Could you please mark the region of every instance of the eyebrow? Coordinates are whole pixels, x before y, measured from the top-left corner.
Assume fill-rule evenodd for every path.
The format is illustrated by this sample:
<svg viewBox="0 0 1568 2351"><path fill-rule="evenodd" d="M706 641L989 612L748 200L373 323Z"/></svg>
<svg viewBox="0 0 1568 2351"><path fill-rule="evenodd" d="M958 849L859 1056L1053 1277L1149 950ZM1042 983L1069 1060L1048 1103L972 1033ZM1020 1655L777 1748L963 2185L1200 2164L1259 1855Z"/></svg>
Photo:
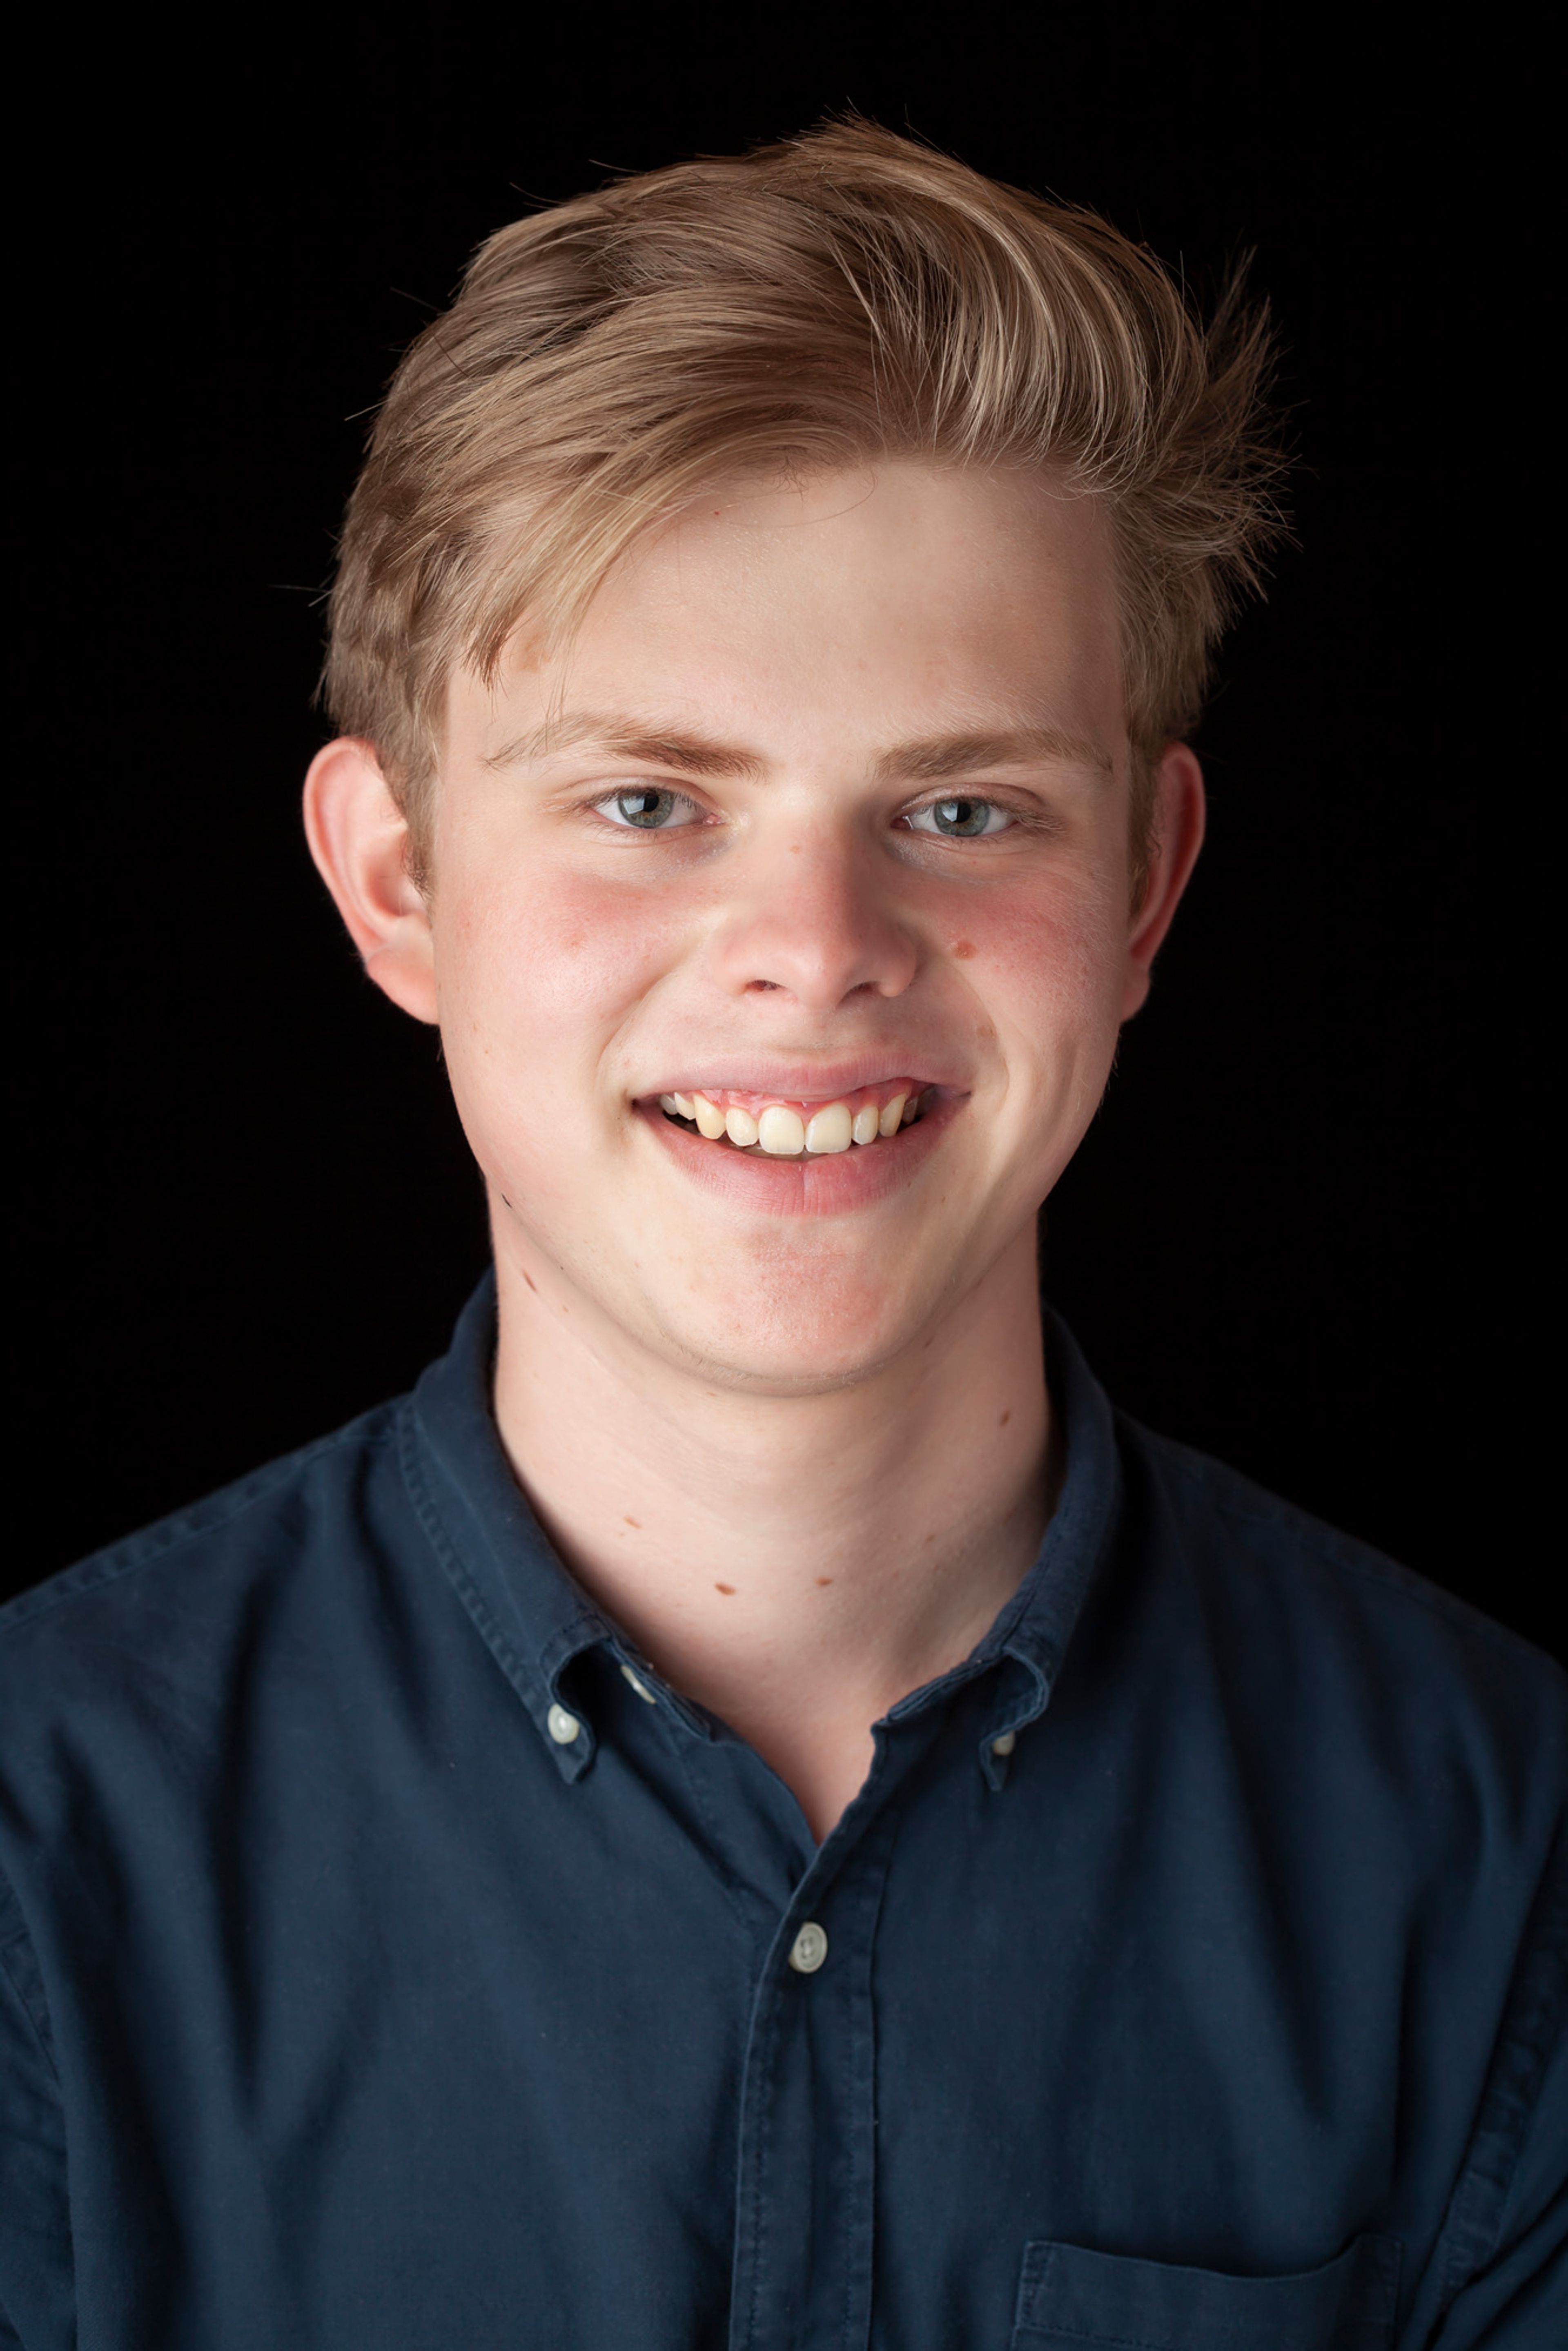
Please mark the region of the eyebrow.
<svg viewBox="0 0 1568 2351"><path fill-rule="evenodd" d="M493 770L529 765L587 746L608 758L674 769L695 777L762 778L769 764L757 753L689 730L666 728L629 717L568 712L509 741L485 761ZM1088 767L1105 775L1113 772L1113 758L1102 745L1048 726L1028 725L1006 729L954 733L913 739L885 749L872 764L877 781L939 781L988 768L1049 760Z"/></svg>
<svg viewBox="0 0 1568 2351"><path fill-rule="evenodd" d="M759 756L690 731L668 729L637 720L584 713L567 713L508 742L484 763L493 769L531 765L587 745L609 758L672 768L694 776L760 778L768 764Z"/></svg>
<svg viewBox="0 0 1568 2351"><path fill-rule="evenodd" d="M903 744L881 755L874 767L882 781L903 778L924 781L942 780L984 768L1031 763L1041 759L1087 766L1108 775L1114 770L1111 753L1093 741L1043 725L1001 730L934 737Z"/></svg>

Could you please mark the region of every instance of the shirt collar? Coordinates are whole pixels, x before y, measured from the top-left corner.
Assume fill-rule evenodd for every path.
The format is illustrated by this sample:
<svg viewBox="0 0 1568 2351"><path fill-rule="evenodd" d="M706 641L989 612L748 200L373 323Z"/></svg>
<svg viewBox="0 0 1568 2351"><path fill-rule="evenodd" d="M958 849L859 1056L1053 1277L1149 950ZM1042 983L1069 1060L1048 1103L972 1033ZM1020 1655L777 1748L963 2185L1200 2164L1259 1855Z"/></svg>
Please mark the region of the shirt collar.
<svg viewBox="0 0 1568 2351"><path fill-rule="evenodd" d="M980 1746L980 1764L993 1788L1002 1785L1016 1733L1044 1712L1091 1585L1111 1549L1122 1513L1122 1469L1113 1407L1063 1321L1048 1307L1045 1317L1047 1381L1066 1465L1061 1489L1035 1563L957 1676L967 1679L1010 1658L1016 1669L997 1676L997 1696Z"/></svg>
<svg viewBox="0 0 1568 2351"><path fill-rule="evenodd" d="M565 1778L575 1781L592 1761L593 1726L575 1715L561 1691L561 1676L577 1655L602 1642L635 1666L640 1660L557 1558L511 1472L490 1405L497 1312L494 1272L487 1272L459 1317L450 1351L423 1373L404 1412L401 1437L403 1470L414 1510L456 1592L528 1709ZM1113 1538L1122 1500L1120 1468L1113 1410L1064 1323L1047 1312L1047 1376L1065 1449L1066 1475L1036 1562L984 1638L960 1666L897 1703L887 1719L894 1722L921 1711L976 1677L1013 1661L1014 1670L997 1673L997 1702L988 1711L980 1762L994 1787L1002 1784L1010 1736L1043 1712L1090 1585Z"/></svg>
<svg viewBox="0 0 1568 2351"><path fill-rule="evenodd" d="M576 1715L561 1693L561 1674L580 1651L613 1638L612 1626L557 1558L511 1471L493 1416L491 1393L497 1327L494 1270L486 1273L460 1315L449 1351L421 1375L404 1416L402 1462L413 1507L459 1596L529 1712L564 1777L576 1780L592 1761L593 1726ZM559 1736L569 1722L576 1725L575 1737Z"/></svg>

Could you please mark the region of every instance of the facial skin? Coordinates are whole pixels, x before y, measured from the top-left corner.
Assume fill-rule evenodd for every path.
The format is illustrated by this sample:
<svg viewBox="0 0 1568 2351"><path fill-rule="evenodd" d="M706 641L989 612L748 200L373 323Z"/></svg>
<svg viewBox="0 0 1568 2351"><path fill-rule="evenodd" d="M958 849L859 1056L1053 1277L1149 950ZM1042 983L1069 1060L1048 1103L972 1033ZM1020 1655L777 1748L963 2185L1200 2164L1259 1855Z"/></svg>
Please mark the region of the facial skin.
<svg viewBox="0 0 1568 2351"><path fill-rule="evenodd" d="M368 746L340 741L318 758L306 794L312 848L377 983L408 1012L440 1024L455 1099L490 1194L502 1306L497 1415L521 1475L568 1558L655 1660L754 1738L803 1792L773 1721L800 1713L789 1683L825 1673L826 1643L876 1660L834 1683L854 1723L831 1784L801 1795L815 1826L836 1817L869 1756L868 1715L971 1646L1030 1562L1044 1520L1046 1415L1033 1269L1034 1215L1083 1134L1200 844L1202 786L1191 752L1174 745L1158 770L1156 848L1143 904L1131 909L1130 785L1110 546L1100 510L1034 478L907 464L774 488L721 487L622 562L563 655L519 631L494 687L454 678L439 775L429 904L407 880L402 830ZM737 1091L810 1109L897 1079L922 1089L925 1116L891 1138L821 1158L769 1160L670 1125L659 1096ZM891 1596L862 1564L872 1549L923 1556ZM802 1547L815 1593L851 1586L801 1634ZM744 1550L757 1633L742 1628L732 1562ZM959 800L971 838L943 831Z"/></svg>

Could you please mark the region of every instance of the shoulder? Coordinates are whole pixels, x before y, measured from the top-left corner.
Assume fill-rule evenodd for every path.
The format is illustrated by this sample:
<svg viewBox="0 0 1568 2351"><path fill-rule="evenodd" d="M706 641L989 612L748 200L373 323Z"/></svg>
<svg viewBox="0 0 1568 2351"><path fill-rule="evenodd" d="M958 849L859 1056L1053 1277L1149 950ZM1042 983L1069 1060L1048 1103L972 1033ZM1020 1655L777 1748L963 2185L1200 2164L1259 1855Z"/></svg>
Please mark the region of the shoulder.
<svg viewBox="0 0 1568 2351"><path fill-rule="evenodd" d="M378 1522L396 1509L401 1482L395 1459L406 1399L398 1399L58 1573L0 1607L0 1709L12 1726L41 1700L113 1677L116 1667L155 1651L165 1663L222 1644L262 1606L329 1560L340 1562L375 1545Z"/></svg>
<svg viewBox="0 0 1568 2351"><path fill-rule="evenodd" d="M1143 1504L1161 1515L1192 1566L1208 1565L1227 1585L1240 1575L1243 1593L1262 1602L1266 1594L1311 1616L1355 1624L1402 1650L1412 1646L1426 1656L1464 1656L1480 1670L1537 1685L1561 1706L1568 1702L1568 1676L1545 1653L1465 1601L1380 1552L1309 1513L1214 1458L1118 1416L1124 1458L1141 1485Z"/></svg>
<svg viewBox="0 0 1568 2351"><path fill-rule="evenodd" d="M1162 1566L1161 1581L1175 1587L1172 1625L1203 1651L1232 1694L1232 1711L1293 1742L1303 1768L1314 1751L1329 1771L1357 1758L1365 1780L1403 1784L1412 1803L1428 1802L1461 1780L1484 1804L1536 1815L1539 1830L1568 1802L1568 1674L1533 1645L1420 1575L1202 1454L1122 1418L1118 1424L1132 1549Z"/></svg>

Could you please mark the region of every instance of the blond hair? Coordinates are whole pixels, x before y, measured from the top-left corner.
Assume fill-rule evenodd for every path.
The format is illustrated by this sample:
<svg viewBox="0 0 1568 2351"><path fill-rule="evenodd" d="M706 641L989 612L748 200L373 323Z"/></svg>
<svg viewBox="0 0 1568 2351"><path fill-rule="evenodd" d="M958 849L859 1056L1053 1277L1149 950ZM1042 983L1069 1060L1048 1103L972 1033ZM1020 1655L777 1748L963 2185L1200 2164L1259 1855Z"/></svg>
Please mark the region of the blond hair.
<svg viewBox="0 0 1568 2351"><path fill-rule="evenodd" d="M343 530L322 692L340 729L371 739L406 817L422 879L446 684L456 664L490 677L525 612L559 640L628 545L717 478L758 469L793 475L894 456L958 465L1041 466L1106 504L1117 560L1127 726L1140 768L1197 723L1219 631L1281 525L1271 494L1281 464L1262 419L1268 329L1229 290L1207 327L1161 264L1096 215L1011 190L928 148L855 120L737 158L706 159L630 178L513 224L478 248L453 308L422 332L401 363L376 421ZM1134 862L1141 865L1147 814L1134 806Z"/></svg>

